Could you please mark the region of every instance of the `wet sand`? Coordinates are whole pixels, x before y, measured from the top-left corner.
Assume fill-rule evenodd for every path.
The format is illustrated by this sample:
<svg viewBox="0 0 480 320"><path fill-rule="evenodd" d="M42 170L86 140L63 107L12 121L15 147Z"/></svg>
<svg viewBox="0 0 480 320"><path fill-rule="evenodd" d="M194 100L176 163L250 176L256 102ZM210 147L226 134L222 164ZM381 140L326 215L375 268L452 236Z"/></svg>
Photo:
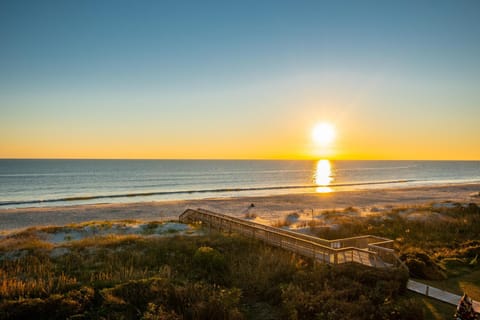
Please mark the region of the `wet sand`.
<svg viewBox="0 0 480 320"><path fill-rule="evenodd" d="M248 213L253 213L257 216L266 219L277 220L292 212L305 212L309 210L316 210L341 209L349 207L353 207L364 210L368 210L372 208L406 207L416 205L448 202L446 201L465 203L475 202L480 205L480 184L462 184L460 185L451 185L390 189L375 189L351 191L336 191L328 193L315 193L293 194L253 197L244 197L190 200L129 203L102 204L13 209L0 209L0 232L6 232L36 226L64 225L89 221L116 220L122 220L129 219L151 221L166 220L176 220L181 213L188 208L202 208L235 216L241 217ZM254 203L254 207L249 206Z"/></svg>

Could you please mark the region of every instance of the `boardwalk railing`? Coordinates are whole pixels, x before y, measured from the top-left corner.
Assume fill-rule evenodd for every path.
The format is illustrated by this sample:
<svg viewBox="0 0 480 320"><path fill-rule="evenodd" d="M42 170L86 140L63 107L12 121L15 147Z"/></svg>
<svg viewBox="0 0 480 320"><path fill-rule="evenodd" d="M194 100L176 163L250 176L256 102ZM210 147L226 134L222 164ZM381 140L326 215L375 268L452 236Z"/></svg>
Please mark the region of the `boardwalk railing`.
<svg viewBox="0 0 480 320"><path fill-rule="evenodd" d="M459 301L461 300L461 296L433 287L418 281L409 280L407 284L407 289L412 291L438 300L453 305L458 305ZM476 313L480 313L480 302L476 301L472 301L473 308Z"/></svg>
<svg viewBox="0 0 480 320"><path fill-rule="evenodd" d="M317 261L331 264L356 263L379 268L404 266L402 262L397 257L393 248L393 240L369 235L335 240L328 240L286 230L260 224L250 221L202 209L188 209L180 215L179 220L185 223L196 223L200 222L210 228L214 228L222 231L235 232L252 238L261 240L271 245L283 248L301 255L312 258Z"/></svg>

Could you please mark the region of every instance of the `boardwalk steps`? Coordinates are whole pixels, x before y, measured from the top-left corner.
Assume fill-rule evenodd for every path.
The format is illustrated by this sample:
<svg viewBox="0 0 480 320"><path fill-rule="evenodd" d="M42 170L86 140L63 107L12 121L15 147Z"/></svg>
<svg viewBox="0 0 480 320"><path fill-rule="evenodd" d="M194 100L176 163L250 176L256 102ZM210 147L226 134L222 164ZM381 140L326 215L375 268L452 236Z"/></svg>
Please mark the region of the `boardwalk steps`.
<svg viewBox="0 0 480 320"><path fill-rule="evenodd" d="M393 240L369 235L342 239L328 240L269 226L264 225L222 214L202 209L188 209L180 215L179 220L185 223L201 223L207 227L229 232L235 232L251 238L258 239L274 246L280 247L323 263L333 264L356 263L373 267L382 268L404 266L402 262L397 257L393 248Z"/></svg>

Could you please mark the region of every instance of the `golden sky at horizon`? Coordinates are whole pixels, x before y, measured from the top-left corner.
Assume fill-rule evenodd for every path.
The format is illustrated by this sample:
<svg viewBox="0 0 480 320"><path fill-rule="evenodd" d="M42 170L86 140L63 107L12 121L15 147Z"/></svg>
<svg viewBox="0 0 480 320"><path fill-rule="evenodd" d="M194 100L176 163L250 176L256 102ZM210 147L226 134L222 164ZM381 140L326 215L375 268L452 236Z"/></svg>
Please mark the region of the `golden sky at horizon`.
<svg viewBox="0 0 480 320"><path fill-rule="evenodd" d="M21 135L7 139L0 138L0 158L61 158L138 159L319 159L362 160L480 160L480 150L471 150L471 141L457 140L455 133L447 132L433 140L429 138L427 129L421 133L397 135L395 129L378 131L367 127L357 128L350 124L346 127L336 124L336 137L329 146L318 146L312 137L313 125L287 129L275 128L261 133L253 131L245 134L233 134L227 131L217 137L215 133L203 133L194 129L188 134L172 133L165 138L160 134L156 135L147 128L142 136L122 130L108 132L98 135L96 131L82 130L67 130L62 134L53 129L46 128L41 132L32 132L28 139ZM190 138L191 133L196 135L196 141Z"/></svg>

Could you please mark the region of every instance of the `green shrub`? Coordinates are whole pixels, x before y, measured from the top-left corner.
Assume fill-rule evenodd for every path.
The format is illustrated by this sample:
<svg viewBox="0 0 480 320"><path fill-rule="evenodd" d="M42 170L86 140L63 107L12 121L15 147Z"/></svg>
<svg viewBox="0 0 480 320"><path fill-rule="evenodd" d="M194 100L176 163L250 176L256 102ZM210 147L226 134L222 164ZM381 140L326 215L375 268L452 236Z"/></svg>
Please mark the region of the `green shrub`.
<svg viewBox="0 0 480 320"><path fill-rule="evenodd" d="M243 319L238 307L240 301L241 291L236 288L227 288L198 282L196 283L188 283L184 286L175 286L174 290L169 300L170 305L175 308L176 312L183 315L183 319Z"/></svg>
<svg viewBox="0 0 480 320"><path fill-rule="evenodd" d="M127 304L132 305L140 309L145 309L149 302L161 298L165 299L168 295L171 285L167 280L158 278L152 278L150 279L134 280L123 283L109 289L102 289L101 294L105 300L120 304Z"/></svg>
<svg viewBox="0 0 480 320"><path fill-rule="evenodd" d="M164 307L160 305L161 306L158 306L153 303L149 303L147 307L147 309L143 314L141 318L141 320L181 320L182 318L177 314L173 311L166 311Z"/></svg>
<svg viewBox="0 0 480 320"><path fill-rule="evenodd" d="M296 319L390 319L389 315L392 310L383 306L387 304L396 305L392 303L405 289L408 276L399 270L383 270L385 271L354 265L345 265L333 268L329 266L320 266L310 271L297 273L293 281L282 287L282 304L285 318Z"/></svg>
<svg viewBox="0 0 480 320"><path fill-rule="evenodd" d="M408 268L411 276L417 278L432 280L443 280L447 278L445 273L426 253L419 249L411 249L401 254L400 259L404 261Z"/></svg>
<svg viewBox="0 0 480 320"><path fill-rule="evenodd" d="M30 319L33 317L40 320L45 319L65 319L72 316L85 313L92 305L94 297L94 292L92 288L85 287L78 290L73 290L63 296L57 294L51 295L47 298L43 299L39 298L28 299L12 301L5 301L0 304L0 319Z"/></svg>
<svg viewBox="0 0 480 320"><path fill-rule="evenodd" d="M228 278L227 271L228 273L228 268L224 256L220 252L210 247L206 246L203 246L197 249L193 257L193 261L195 268L196 273L200 279L202 279L212 283L224 284Z"/></svg>

